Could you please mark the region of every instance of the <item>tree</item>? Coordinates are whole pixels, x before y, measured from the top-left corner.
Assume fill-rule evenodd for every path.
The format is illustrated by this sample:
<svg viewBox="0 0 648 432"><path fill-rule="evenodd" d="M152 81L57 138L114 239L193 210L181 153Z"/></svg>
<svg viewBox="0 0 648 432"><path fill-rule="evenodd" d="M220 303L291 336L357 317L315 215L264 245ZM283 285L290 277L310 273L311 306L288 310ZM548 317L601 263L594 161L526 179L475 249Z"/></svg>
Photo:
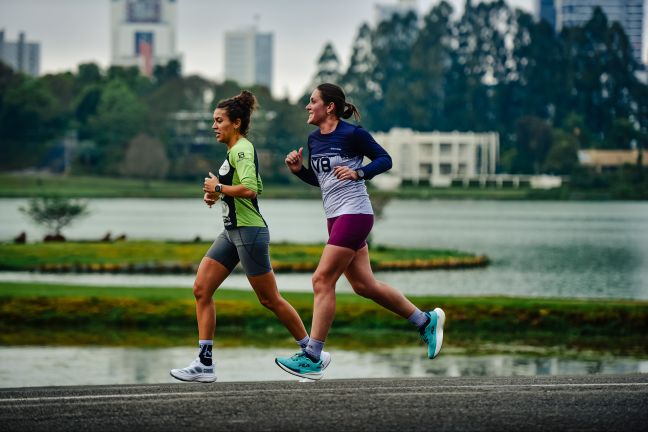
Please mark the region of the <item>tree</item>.
<svg viewBox="0 0 648 432"><path fill-rule="evenodd" d="M139 134L131 140L125 153L125 157L120 171L124 175L129 177L140 178L147 180L164 178L168 172L170 164L163 144L158 140L143 134Z"/></svg>
<svg viewBox="0 0 648 432"><path fill-rule="evenodd" d="M378 118L374 118L374 125L376 130L388 130L394 127L411 127L411 120L407 109L411 102L407 90L409 84L411 80L411 70L410 66L411 52L419 31L417 15L411 12L406 15L394 14L390 20L380 22L372 39L372 51L375 56L375 66L371 79L376 82L380 90L372 114Z"/></svg>
<svg viewBox="0 0 648 432"><path fill-rule="evenodd" d="M530 116L525 116L517 120L516 127L516 143L517 157L513 160L512 171L517 173L532 174L537 174L541 172L548 153L552 145L552 131L550 126L542 119Z"/></svg>
<svg viewBox="0 0 648 432"><path fill-rule="evenodd" d="M62 240L61 230L75 221L89 214L87 204L78 200L72 200L59 197L41 197L30 200L27 207L20 207L19 211L31 218L34 223L45 226L50 234Z"/></svg>
<svg viewBox="0 0 648 432"><path fill-rule="evenodd" d="M317 62L317 70L311 83L305 93L300 99L299 103L305 105L306 105L310 99L311 91L317 86L323 83L329 83L340 84L341 80L340 63L337 55L333 46L330 42L327 42Z"/></svg>
<svg viewBox="0 0 648 432"><path fill-rule="evenodd" d="M76 80L79 87L82 88L89 85L94 85L99 84L102 80L102 74L101 70L97 64L93 63L83 63L78 66L78 71L76 76Z"/></svg>
<svg viewBox="0 0 648 432"><path fill-rule="evenodd" d="M18 169L33 166L39 163L47 148L48 142L54 138L64 130L66 124L63 110L43 81L19 74L13 74L10 69L0 68L0 75L7 75L0 81L6 81L9 86L0 93L0 148L2 156L0 160L0 169Z"/></svg>
<svg viewBox="0 0 648 432"><path fill-rule="evenodd" d="M558 175L570 175L578 165L578 147L576 137L559 129L556 129L552 131L553 136L552 140L554 142L548 152L544 165L543 172Z"/></svg>
<svg viewBox="0 0 648 432"><path fill-rule="evenodd" d="M371 28L364 22L359 29L353 44L351 58L346 72L341 78L340 84L344 90L348 98L363 109L369 109L376 99L375 92L379 89L376 83L371 80L371 72L375 66L375 58L372 53Z"/></svg>
<svg viewBox="0 0 648 432"><path fill-rule="evenodd" d="M453 11L452 6L443 0L424 17L424 25L420 32L418 37L412 48L410 63L412 76L408 86L411 102L408 106L413 128L417 130L427 131L432 130L442 130L446 123L443 113L443 108L446 97L444 78L450 63L451 42L452 32L451 18Z"/></svg>
<svg viewBox="0 0 648 432"><path fill-rule="evenodd" d="M143 128L145 112L144 106L132 91L120 80L113 80L106 85L99 101L96 114L89 119L90 131L96 143L99 156L98 172L106 174L112 174L117 173L119 165L123 159L126 146L131 138Z"/></svg>
<svg viewBox="0 0 648 432"><path fill-rule="evenodd" d="M179 61L175 60L171 60L165 65L157 65L155 66L153 74L158 84L162 83L169 80L177 79L181 78L181 65Z"/></svg>

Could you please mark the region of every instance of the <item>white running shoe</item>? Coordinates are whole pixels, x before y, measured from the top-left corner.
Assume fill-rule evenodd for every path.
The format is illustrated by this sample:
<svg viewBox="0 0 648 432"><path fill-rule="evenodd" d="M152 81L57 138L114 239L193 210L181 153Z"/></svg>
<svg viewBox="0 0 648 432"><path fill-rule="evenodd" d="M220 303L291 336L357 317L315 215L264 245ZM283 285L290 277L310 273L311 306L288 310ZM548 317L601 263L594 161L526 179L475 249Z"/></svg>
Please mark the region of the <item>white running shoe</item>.
<svg viewBox="0 0 648 432"><path fill-rule="evenodd" d="M324 371L330 363L331 361L331 356L329 352L323 351L322 350L320 357L321 362L322 360L322 371Z"/></svg>
<svg viewBox="0 0 648 432"><path fill-rule="evenodd" d="M210 383L216 381L215 369L214 365L206 366L201 363L199 358L196 358L190 365L182 369L173 369L170 371L170 375L179 380L189 382L193 382Z"/></svg>

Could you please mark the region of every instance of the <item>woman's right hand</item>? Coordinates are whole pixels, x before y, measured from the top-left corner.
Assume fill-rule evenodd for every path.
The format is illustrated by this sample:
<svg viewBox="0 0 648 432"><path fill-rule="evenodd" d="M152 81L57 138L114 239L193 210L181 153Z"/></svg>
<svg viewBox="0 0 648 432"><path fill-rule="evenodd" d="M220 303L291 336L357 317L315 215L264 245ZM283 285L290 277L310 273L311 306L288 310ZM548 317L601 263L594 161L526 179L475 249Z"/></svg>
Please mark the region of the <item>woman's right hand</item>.
<svg viewBox="0 0 648 432"><path fill-rule="evenodd" d="M303 157L302 155L303 151L303 147L299 147L301 148L297 151L293 150L286 156L285 162L288 167L293 173L297 173L302 169L303 165Z"/></svg>

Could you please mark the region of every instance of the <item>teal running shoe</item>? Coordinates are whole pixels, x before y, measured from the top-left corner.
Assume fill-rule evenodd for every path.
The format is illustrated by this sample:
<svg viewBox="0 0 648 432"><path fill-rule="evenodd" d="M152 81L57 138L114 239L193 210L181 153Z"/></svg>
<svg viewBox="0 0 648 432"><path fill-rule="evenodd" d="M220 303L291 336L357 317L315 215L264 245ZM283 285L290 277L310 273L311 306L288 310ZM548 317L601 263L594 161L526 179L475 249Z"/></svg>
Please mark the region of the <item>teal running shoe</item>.
<svg viewBox="0 0 648 432"><path fill-rule="evenodd" d="M432 312L426 312L431 321L421 331L421 337L428 346L428 359L434 359L438 355L441 349L443 341L443 329L445 321L445 312L440 308L435 308Z"/></svg>
<svg viewBox="0 0 648 432"><path fill-rule="evenodd" d="M276 357L275 362L280 368L289 373L300 377L315 380L320 380L323 376L323 372L330 362L331 357L328 352L322 352L319 361L314 362L306 355L304 351L300 351L300 352L290 357Z"/></svg>

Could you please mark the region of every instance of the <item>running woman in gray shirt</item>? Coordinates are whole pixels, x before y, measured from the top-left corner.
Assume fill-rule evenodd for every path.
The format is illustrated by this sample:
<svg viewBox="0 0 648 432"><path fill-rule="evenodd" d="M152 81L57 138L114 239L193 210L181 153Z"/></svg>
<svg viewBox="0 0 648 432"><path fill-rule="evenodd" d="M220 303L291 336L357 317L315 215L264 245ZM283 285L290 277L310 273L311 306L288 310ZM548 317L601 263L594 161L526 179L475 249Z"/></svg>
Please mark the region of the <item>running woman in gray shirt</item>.
<svg viewBox="0 0 648 432"><path fill-rule="evenodd" d="M279 357L274 361L285 371L298 376L313 379L320 379L324 368L331 356L322 356L322 350L335 314L335 286L338 279L344 274L357 294L370 299L413 323L418 329L428 348L428 356L431 360L438 355L442 345L445 316L443 309L437 308L429 312L423 312L415 306L399 291L387 284L376 280L371 268L366 240L373 225L373 212L364 181L390 169L392 159L367 131L344 121L353 115L359 120L359 114L355 106L345 101L345 95L340 87L329 83L320 85L313 91L306 109L309 113L307 122L318 127L308 138L308 169L303 166L303 148L289 153L285 161L291 172L307 183L321 188L329 236L318 266L312 278L314 294L314 311L310 338L306 348L291 357ZM372 160L368 165L362 165L365 156Z"/></svg>

